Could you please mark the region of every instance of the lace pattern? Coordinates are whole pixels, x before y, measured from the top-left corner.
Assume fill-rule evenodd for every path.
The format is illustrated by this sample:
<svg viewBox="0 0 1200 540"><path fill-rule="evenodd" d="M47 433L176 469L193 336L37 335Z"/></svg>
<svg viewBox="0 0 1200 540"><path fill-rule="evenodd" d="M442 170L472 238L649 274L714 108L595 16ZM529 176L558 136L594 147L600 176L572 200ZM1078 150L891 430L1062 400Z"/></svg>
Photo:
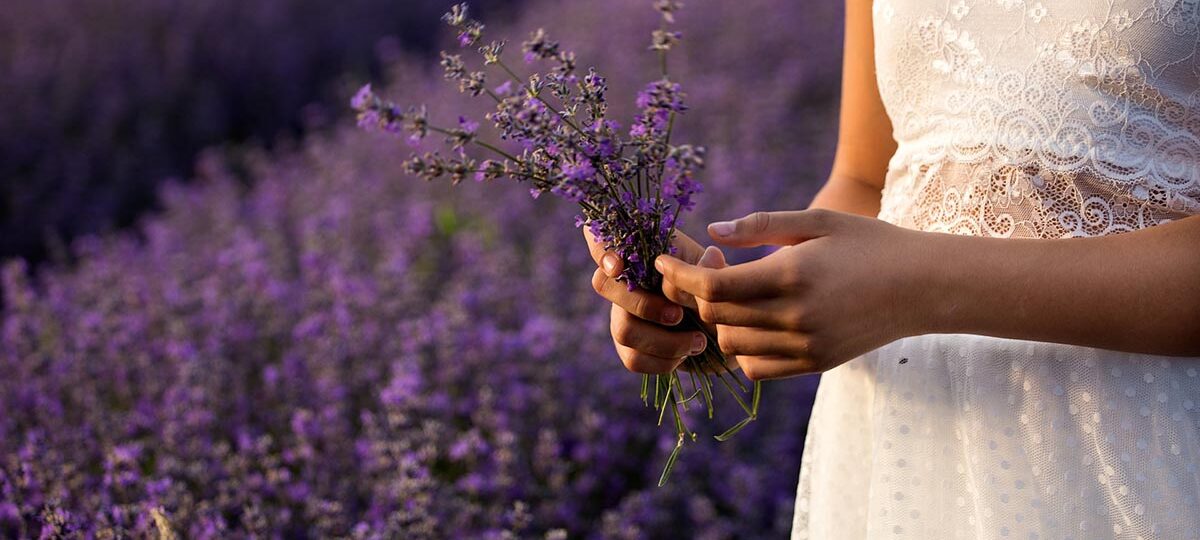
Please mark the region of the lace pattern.
<svg viewBox="0 0 1200 540"><path fill-rule="evenodd" d="M1050 237L1118 233L1200 213L1200 31L1200 1L1127 2L998 0L939 2L916 0L880 0L874 5L879 90L892 120L899 149L890 164L881 218L915 228L974 234Z"/></svg>

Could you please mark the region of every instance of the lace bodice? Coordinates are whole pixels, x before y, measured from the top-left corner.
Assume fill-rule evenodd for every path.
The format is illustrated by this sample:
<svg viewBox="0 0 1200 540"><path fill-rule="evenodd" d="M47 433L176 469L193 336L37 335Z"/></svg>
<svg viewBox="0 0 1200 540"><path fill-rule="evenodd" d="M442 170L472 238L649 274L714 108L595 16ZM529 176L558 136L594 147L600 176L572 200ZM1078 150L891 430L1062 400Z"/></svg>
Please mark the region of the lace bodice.
<svg viewBox="0 0 1200 540"><path fill-rule="evenodd" d="M914 228L974 235L1032 237L1093 236L1133 230L1200 213L1200 30L1200 0L876 0L873 9L878 85L900 147L890 163L880 218Z"/></svg>

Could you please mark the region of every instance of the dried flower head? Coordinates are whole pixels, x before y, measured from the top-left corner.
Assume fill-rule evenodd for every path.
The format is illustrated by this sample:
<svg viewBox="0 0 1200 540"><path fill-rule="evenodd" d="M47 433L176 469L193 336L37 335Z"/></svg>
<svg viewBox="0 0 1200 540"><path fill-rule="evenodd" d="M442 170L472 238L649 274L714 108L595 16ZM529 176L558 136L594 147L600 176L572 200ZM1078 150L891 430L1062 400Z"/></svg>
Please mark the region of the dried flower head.
<svg viewBox="0 0 1200 540"><path fill-rule="evenodd" d="M654 8L660 12L663 18L666 23L675 23L674 14L684 5L677 0L655 0L654 4Z"/></svg>
<svg viewBox="0 0 1200 540"><path fill-rule="evenodd" d="M479 138L479 124L461 116L454 127L430 126L423 110L400 113L396 105L375 96L367 85L351 101L362 126L393 133L401 125L419 140L431 131L445 135L454 157L430 153L412 158L403 164L408 173L430 180L448 176L455 185L470 175L481 182L506 177L527 184L533 197L549 193L578 205L581 213L575 222L627 262L620 278L631 288L660 291L662 276L651 266L655 256L672 252L671 241L683 211L691 210L702 187L696 177L705 164L703 147L672 144L671 137L676 116L687 110L682 89L666 72L666 54L682 36L664 27L673 21L679 2L658 0L654 7L662 14L664 26L652 32L652 48L658 51L663 75L636 94L637 115L625 134L618 123L607 118L607 80L591 67L583 77L576 76L576 57L538 28L521 46L527 63L550 59L555 64L547 71L521 76L503 61L503 41L477 48L484 66L496 66L509 80L489 93L484 72L470 72L460 55L443 52L440 59L446 79L458 81L460 90L473 96L487 95L496 105L486 117L499 140L517 147L506 149ZM655 377L655 407L662 411L673 408L679 440L660 481L664 482L685 439L696 437L685 427L675 402L683 398L683 385L677 374ZM733 375L715 343L698 356L688 357L689 368L705 383L694 382L694 397L703 394L711 412L712 395L700 391L701 385L711 389L711 378ZM443 19L458 31L463 46L479 42L485 26L469 18L465 5L457 5ZM738 396L748 417L719 438L727 438L756 416L759 387L756 383L752 409ZM471 146L492 153L494 158L478 163L468 151ZM708 333L693 315L687 325ZM648 377L643 381L643 399L648 402ZM514 93L513 83L524 91ZM742 392L746 388L733 377Z"/></svg>
<svg viewBox="0 0 1200 540"><path fill-rule="evenodd" d="M531 34L530 38L521 45L525 54L525 62L530 63L539 59L552 59L558 57L559 53L559 43L549 40L544 29L539 28Z"/></svg>
<svg viewBox="0 0 1200 540"><path fill-rule="evenodd" d="M448 80L460 80L466 73L466 67L460 55L456 54L450 54L443 51L441 54L441 60L440 64L444 70L444 77Z"/></svg>
<svg viewBox="0 0 1200 540"><path fill-rule="evenodd" d="M505 47L506 43L505 41L492 41L487 45L480 48L479 51L483 57L485 65L492 65L498 63Z"/></svg>
<svg viewBox="0 0 1200 540"><path fill-rule="evenodd" d="M449 12L443 15L442 20L453 27L462 27L467 21L468 13L469 9L467 3L461 3L452 6Z"/></svg>
<svg viewBox="0 0 1200 540"><path fill-rule="evenodd" d="M653 31L650 49L654 50L669 51L682 37L682 33L675 31L670 31L662 29Z"/></svg>

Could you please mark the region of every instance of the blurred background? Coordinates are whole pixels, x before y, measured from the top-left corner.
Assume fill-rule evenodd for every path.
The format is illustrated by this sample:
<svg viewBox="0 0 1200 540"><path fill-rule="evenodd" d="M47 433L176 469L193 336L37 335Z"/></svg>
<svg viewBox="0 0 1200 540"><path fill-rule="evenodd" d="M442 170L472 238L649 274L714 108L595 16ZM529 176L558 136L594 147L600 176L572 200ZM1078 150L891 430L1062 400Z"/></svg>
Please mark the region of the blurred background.
<svg viewBox="0 0 1200 540"><path fill-rule="evenodd" d="M437 19L453 2L440 0L206 0L11 0L0 12L0 259L4 259L0 384L0 537L369 538L779 538L787 535L815 377L767 383L760 419L727 444L709 438L738 419L734 403L719 403L719 421L690 420L702 439L686 447L667 487L655 487L675 433L639 400L640 378L623 370L607 337L607 310L588 285L593 266L568 207L499 183L451 187L406 177L399 166L411 150L402 141L356 131L347 100L366 81L398 103L426 103L435 119L485 112L442 79L435 54L451 40ZM840 60L841 1L691 0L678 17L684 45L672 54L672 76L683 84L691 109L680 121L677 140L709 147L706 192L682 229L700 238L705 222L753 211L803 208L822 183L832 159ZM629 122L634 92L658 75L656 59L645 47L658 20L650 0L476 0L471 5L493 36L516 45L539 26L609 78L613 117Z"/></svg>

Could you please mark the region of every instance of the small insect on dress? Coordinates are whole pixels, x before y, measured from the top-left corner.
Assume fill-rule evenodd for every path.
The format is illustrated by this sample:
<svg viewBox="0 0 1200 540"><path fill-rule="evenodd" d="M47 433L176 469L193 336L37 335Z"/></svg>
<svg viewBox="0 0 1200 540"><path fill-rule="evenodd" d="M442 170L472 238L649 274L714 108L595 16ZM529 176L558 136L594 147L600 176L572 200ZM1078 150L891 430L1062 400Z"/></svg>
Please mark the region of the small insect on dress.
<svg viewBox="0 0 1200 540"><path fill-rule="evenodd" d="M1200 539L1200 358L1165 357L970 335L930 335L899 340L830 371L821 379L801 467L793 539L984 538L1045 539ZM876 0L873 7L877 82L899 146L888 167L880 218L908 228L977 236L1039 238L1088 237L1133 231L1200 213L1200 0Z"/></svg>

